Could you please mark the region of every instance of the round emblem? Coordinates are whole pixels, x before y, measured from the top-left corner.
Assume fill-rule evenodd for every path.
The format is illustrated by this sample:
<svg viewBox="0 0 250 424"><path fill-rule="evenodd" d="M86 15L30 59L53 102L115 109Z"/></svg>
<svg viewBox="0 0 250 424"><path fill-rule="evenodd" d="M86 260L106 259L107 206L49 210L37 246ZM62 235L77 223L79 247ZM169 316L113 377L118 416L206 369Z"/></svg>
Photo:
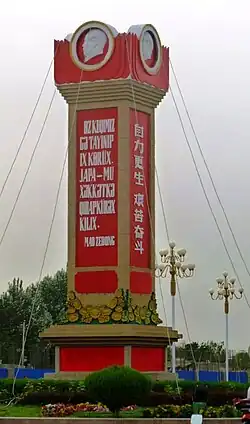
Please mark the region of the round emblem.
<svg viewBox="0 0 250 424"><path fill-rule="evenodd" d="M146 71L150 74L154 74L158 73L161 65L162 59L161 42L158 34L155 28L151 25L145 25L142 30L140 36L140 56L144 67Z"/></svg>
<svg viewBox="0 0 250 424"><path fill-rule="evenodd" d="M91 21L80 26L73 35L70 44L70 51L73 62L80 68L85 71L94 71L99 69L105 65L112 56L114 48L114 42L115 30L102 22Z"/></svg>

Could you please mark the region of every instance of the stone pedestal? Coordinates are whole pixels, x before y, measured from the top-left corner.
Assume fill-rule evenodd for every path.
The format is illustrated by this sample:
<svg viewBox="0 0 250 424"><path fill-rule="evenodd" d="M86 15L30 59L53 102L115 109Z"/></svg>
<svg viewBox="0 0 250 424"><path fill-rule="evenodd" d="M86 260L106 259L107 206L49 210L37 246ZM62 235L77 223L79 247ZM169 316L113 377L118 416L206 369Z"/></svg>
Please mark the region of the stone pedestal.
<svg viewBox="0 0 250 424"><path fill-rule="evenodd" d="M148 325L125 324L101 325L64 325L52 327L41 335L56 345L56 371L54 375L48 374L47 378L59 378L63 379L82 378L91 372L114 364L121 365L126 365L136 369L142 372L149 373L154 379L167 379L172 377L167 368L167 350L166 345L179 338L178 333L170 328L160 326L156 327Z"/></svg>

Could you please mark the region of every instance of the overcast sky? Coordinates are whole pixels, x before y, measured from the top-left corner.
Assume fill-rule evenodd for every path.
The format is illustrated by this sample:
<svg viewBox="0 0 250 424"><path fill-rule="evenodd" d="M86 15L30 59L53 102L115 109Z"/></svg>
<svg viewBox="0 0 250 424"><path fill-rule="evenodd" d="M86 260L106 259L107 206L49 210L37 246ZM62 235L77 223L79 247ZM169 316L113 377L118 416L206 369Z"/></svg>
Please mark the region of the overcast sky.
<svg viewBox="0 0 250 424"><path fill-rule="evenodd" d="M87 20L100 20L110 24L123 33L133 24L150 23L156 27L163 43L170 47L171 58L203 150L246 262L250 268L249 218L250 214L249 179L250 131L249 127L250 93L249 83L250 67L250 5L248 0L167 0L115 2L111 0L90 2L60 0L36 2L14 0L3 4L0 17L0 49L1 53L0 84L0 189L3 183L26 127L39 91L53 56L53 39L62 39ZM208 293L209 288L216 285L215 279L226 269L232 277L233 272L200 186L171 96L168 94L156 112L156 134L157 168L171 237L178 245L188 250L188 260L197 264L196 276L191 280L181 282L181 291L191 340L224 340L224 319L222 302L211 302ZM38 279L46 243L67 141L67 106L57 92L51 113L14 215L0 249L0 290L6 289L8 281L17 276L27 284ZM0 238L8 219L54 90L52 72L42 99L4 194L0 199ZM247 296L250 300L250 280L239 257L222 215L198 152L173 78L171 82L206 188ZM66 264L66 173L65 175L45 266L44 273L53 273ZM250 311L244 299L232 302L230 317L230 344L232 348L243 349L249 346L245 331L250 315ZM161 208L157 204L157 246L162 249L167 243ZM187 339L182 310L177 306L177 326ZM164 293L169 323L171 318L168 281L164 281ZM163 318L162 302L159 298L159 309Z"/></svg>

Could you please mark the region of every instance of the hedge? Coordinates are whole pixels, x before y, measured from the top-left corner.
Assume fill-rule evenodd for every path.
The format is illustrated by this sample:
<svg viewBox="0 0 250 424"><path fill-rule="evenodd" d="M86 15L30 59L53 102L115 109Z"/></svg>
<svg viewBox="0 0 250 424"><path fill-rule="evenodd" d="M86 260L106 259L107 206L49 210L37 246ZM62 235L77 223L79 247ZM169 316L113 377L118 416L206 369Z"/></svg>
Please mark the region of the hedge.
<svg viewBox="0 0 250 424"><path fill-rule="evenodd" d="M50 403L69 403L76 404L91 401L90 397L85 389L84 381L45 380L41 379L37 380L17 379L15 383L14 393L17 399L20 404L38 405L42 405ZM178 389L175 381L153 382L152 390L148 399L145 399L143 406L153 406L170 404L174 404L178 405L191 403L194 388L197 383L193 381L178 380ZM246 397L248 384L241 384L230 382L228 383L225 382L221 383L206 383L208 387L208 405L215 406L219 406L227 404L232 404L233 399ZM13 398L12 392L13 384L13 380L9 379L0 379L0 402L6 402Z"/></svg>

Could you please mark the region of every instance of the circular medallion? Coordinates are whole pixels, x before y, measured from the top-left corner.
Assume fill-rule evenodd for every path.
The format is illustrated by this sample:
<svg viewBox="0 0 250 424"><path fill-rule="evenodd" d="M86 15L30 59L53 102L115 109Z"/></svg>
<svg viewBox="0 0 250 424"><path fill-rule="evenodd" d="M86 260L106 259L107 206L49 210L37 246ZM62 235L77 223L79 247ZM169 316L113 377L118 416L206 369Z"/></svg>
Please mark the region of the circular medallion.
<svg viewBox="0 0 250 424"><path fill-rule="evenodd" d="M85 71L94 71L99 69L105 65L112 56L114 48L114 34L111 27L100 22L92 21L80 26L73 35L70 44L70 52L73 62L81 69Z"/></svg>
<svg viewBox="0 0 250 424"><path fill-rule="evenodd" d="M150 74L157 74L160 68L162 60L162 55L161 42L158 34L155 28L151 25L145 25L142 30L140 36L140 56L144 67L146 71Z"/></svg>

